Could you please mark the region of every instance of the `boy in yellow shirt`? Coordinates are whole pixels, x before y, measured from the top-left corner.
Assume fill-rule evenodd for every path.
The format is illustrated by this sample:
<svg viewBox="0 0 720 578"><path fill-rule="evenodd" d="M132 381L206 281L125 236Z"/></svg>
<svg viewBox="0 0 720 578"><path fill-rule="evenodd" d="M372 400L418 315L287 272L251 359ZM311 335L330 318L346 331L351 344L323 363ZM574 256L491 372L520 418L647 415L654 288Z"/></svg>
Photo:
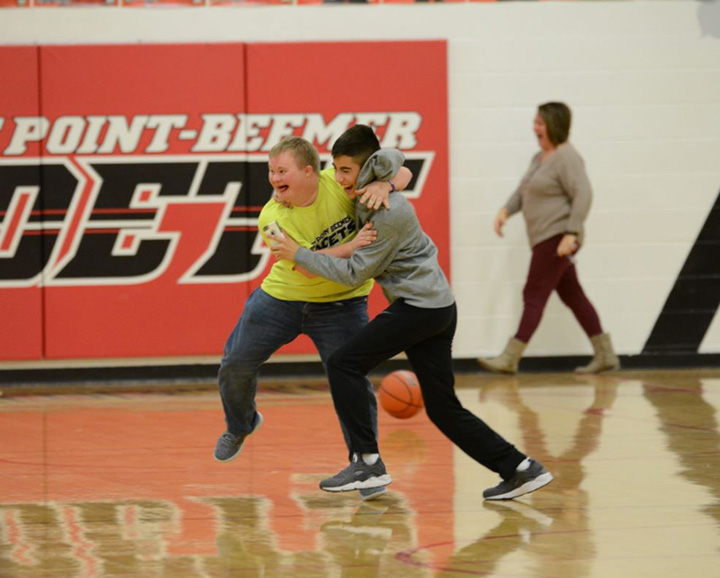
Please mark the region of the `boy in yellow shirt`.
<svg viewBox="0 0 720 578"><path fill-rule="evenodd" d="M354 288L319 277L312 276L286 261L277 261L259 287L249 297L240 318L226 343L219 373L219 386L227 428L217 441L213 458L226 463L239 455L245 438L261 426L263 418L256 408L255 397L260 366L281 347L302 334L308 335L317 347L324 367L330 354L368 323L367 297L373 285L372 279ZM342 186L336 181L334 168L320 172L319 156L314 146L306 140L295 137L279 142L269 153L269 178L277 200L270 200L262 209L258 222L259 230L268 244L273 242L263 229L274 221L305 248L348 258L356 248L370 243L376 234L368 229L358 230L355 219L355 201L347 196ZM368 206L378 208L396 186L390 181L378 181L368 189ZM406 187L412 175L404 166L396 177L398 190ZM377 429L377 409L375 405L373 420ZM373 387L366 378L366 386L371 393ZM340 423L347 442L347 431Z"/></svg>

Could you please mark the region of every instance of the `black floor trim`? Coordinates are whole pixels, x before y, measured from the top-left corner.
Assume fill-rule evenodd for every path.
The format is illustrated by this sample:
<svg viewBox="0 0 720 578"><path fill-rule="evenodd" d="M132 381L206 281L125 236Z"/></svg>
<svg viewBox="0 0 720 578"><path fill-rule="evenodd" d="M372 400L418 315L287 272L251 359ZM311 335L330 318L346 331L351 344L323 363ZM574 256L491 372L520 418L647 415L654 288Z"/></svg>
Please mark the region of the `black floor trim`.
<svg viewBox="0 0 720 578"><path fill-rule="evenodd" d="M173 382L165 385L184 385L188 387L199 384L207 384L215 381L218 369L217 364L200 364L196 365L173 365L153 366L13 369L0 370L0 386L19 386L35 384L63 384L87 382L100 384L109 382L146 381L149 386L154 382ZM720 354L643 354L620 357L622 369L679 369L720 367ZM588 362L589 356L565 356L561 357L528 357L521 359L520 373L532 373L572 371L577 367ZM323 377L322 365L318 362L269 363L263 366L260 378L311 377ZM456 373L486 373L474 359L456 359L454 365ZM400 369L411 369L406 360L391 360L379 366L370 374L376 376Z"/></svg>

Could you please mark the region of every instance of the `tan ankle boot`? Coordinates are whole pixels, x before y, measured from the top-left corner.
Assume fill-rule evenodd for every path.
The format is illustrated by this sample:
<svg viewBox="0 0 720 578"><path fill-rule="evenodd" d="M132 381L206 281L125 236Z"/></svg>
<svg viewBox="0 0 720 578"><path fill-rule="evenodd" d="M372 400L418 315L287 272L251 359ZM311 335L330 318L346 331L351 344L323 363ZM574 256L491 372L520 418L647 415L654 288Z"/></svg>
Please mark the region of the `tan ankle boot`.
<svg viewBox="0 0 720 578"><path fill-rule="evenodd" d="M508 342L504 351L499 356L492 358L478 358L478 363L484 368L492 372L501 373L513 374L517 373L519 362L525 349L527 344L512 337Z"/></svg>
<svg viewBox="0 0 720 578"><path fill-rule="evenodd" d="M591 338L591 342L594 352L594 356L588 365L576 368L576 372L583 373L598 373L603 371L620 369L620 364L619 359L615 353L612 346L609 333L602 333Z"/></svg>

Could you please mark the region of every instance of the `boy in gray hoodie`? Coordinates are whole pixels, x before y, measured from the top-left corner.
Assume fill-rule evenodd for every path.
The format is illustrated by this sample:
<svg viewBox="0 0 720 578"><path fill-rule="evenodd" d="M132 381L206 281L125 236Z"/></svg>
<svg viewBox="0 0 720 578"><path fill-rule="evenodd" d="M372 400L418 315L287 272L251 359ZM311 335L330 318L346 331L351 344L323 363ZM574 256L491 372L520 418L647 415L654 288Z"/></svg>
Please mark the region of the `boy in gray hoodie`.
<svg viewBox="0 0 720 578"><path fill-rule="evenodd" d="M376 366L404 351L419 381L428 417L448 438L473 459L502 476L500 484L483 492L484 499L511 499L536 490L551 482L554 477L540 463L525 456L476 416L463 407L455 394L451 347L457 323L455 298L437 259L437 247L423 231L412 206L404 195L390 195L391 209L374 211L357 204L359 227L371 221L377 232L377 241L355 251L349 259L337 258L304 249L288 237L271 248L277 258L293 261L302 268L322 277L353 287L373 277L381 285L390 305L329 357L327 368L335 408L350 436L352 462L336 475L320 482L320 488L327 491L344 491L381 487L392 481L379 454L377 437L372 426L372 409L376 403L364 385L367 374ZM332 153L337 180L351 197L370 182L396 173L404 158L401 152L380 158L375 154L381 147L371 127L355 124L333 144Z"/></svg>

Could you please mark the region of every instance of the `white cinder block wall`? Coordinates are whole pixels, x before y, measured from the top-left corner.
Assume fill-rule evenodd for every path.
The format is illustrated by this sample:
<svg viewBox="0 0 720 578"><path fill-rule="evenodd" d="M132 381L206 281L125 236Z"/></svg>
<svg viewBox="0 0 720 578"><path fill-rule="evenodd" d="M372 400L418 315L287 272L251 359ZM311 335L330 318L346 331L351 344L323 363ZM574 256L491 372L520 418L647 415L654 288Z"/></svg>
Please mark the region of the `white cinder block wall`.
<svg viewBox="0 0 720 578"><path fill-rule="evenodd" d="M508 222L505 239L498 239L491 228L495 213L518 182L536 148L530 128L536 104L549 100L565 100L575 112L572 140L585 158L596 196L587 226L587 245L577 258L581 280L621 353L640 353L677 275L720 189L720 7L688 2L576 3L515 6L517 14L498 9L498 23L488 22L471 37L459 37L450 42L451 84L450 97L452 181L453 280L463 315L456 346L458 358L498 351L516 330L522 306L521 293L530 257L521 215ZM527 353L531 355L565 355L590 351L584 335L568 311L554 295ZM706 336L700 351L720 351L720 323L716 321Z"/></svg>
<svg viewBox="0 0 720 578"><path fill-rule="evenodd" d="M582 281L621 354L637 354L642 350L681 267L720 190L720 3L688 0L632 1L599 1L441 5L194 8L152 10L101 8L0 10L0 40L1 44L150 42L447 39L449 44L450 162L451 179L452 279L462 314L454 349L457 359L498 352L518 327L522 290L530 255L521 216L508 222L505 239L496 238L491 228L495 213L515 187L536 148L531 128L536 105L547 100L565 100L575 112L572 140L585 159L596 196L587 226L587 243L577 260ZM553 297L528 355L572 355L589 353L589 345L571 314ZM699 350L705 353L720 353L720 318L717 314ZM328 53L328 67L343 58Z"/></svg>

